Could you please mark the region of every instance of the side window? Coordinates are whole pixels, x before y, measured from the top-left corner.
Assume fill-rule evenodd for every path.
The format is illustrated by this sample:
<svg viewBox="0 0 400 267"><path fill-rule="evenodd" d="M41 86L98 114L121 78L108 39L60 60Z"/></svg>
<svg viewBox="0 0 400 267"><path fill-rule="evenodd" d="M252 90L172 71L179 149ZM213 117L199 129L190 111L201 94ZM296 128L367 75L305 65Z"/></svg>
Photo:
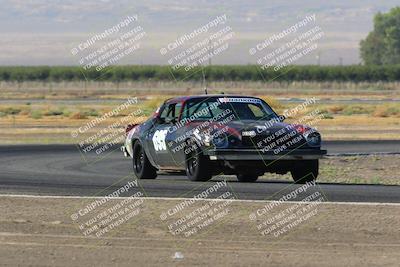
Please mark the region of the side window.
<svg viewBox="0 0 400 267"><path fill-rule="evenodd" d="M260 118L264 117L265 114L264 113L262 109L258 105L250 104L249 103L249 107L252 112L256 118Z"/></svg>
<svg viewBox="0 0 400 267"><path fill-rule="evenodd" d="M179 117L179 113L182 107L182 104L180 103L174 103L170 104L167 104L160 115L160 118L164 120L165 121L171 121L172 119L176 119Z"/></svg>
<svg viewBox="0 0 400 267"><path fill-rule="evenodd" d="M174 114L175 106L174 104L170 104L168 107L167 116L166 114L166 119L170 119L174 118Z"/></svg>
<svg viewBox="0 0 400 267"><path fill-rule="evenodd" d="M182 118L188 118L189 116L189 110L192 105L191 104L193 103L189 102L185 104L182 114Z"/></svg>
<svg viewBox="0 0 400 267"><path fill-rule="evenodd" d="M212 118L212 114L211 114L209 106L207 102L203 102L198 105L197 104L196 111L195 109L191 115L193 115L195 113L199 114L198 115L197 117L200 119L207 119Z"/></svg>
<svg viewBox="0 0 400 267"><path fill-rule="evenodd" d="M169 111L169 109L170 105L165 105L165 106L160 115L160 118L165 120L165 118L166 118Z"/></svg>
<svg viewBox="0 0 400 267"><path fill-rule="evenodd" d="M190 101L191 102L187 102L184 107L182 114L182 118L189 118L190 116L190 109L191 111L193 107L195 103L194 103Z"/></svg>
<svg viewBox="0 0 400 267"><path fill-rule="evenodd" d="M174 115L175 119L178 119L179 116L182 108L182 103L177 103L175 106L175 113Z"/></svg>
<svg viewBox="0 0 400 267"><path fill-rule="evenodd" d="M213 117L211 111L210 107L208 102L188 102L185 106L182 115L183 118L187 118L195 114L197 114L196 118L199 119L208 119Z"/></svg>

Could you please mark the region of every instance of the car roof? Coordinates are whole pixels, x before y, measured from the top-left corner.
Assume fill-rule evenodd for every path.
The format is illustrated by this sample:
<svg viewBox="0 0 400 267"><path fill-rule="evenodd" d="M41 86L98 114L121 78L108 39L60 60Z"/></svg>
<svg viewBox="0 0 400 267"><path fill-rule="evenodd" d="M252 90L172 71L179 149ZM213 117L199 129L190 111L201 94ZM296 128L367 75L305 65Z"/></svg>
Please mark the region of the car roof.
<svg viewBox="0 0 400 267"><path fill-rule="evenodd" d="M258 98L258 97L251 96L235 95L217 94L204 94L202 95L185 96L181 96L168 99L166 102L169 103L184 102L191 99L200 99L204 98L227 97L233 97Z"/></svg>

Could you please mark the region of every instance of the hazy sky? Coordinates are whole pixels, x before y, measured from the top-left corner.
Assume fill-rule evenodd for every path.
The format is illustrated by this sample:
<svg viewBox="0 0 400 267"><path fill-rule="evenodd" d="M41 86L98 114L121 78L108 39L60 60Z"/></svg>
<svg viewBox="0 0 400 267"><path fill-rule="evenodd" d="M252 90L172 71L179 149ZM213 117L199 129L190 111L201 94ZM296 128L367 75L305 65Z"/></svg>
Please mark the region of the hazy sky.
<svg viewBox="0 0 400 267"><path fill-rule="evenodd" d="M101 33L117 24L129 16L137 16L138 20L131 24L132 27L140 26L145 35L140 41L140 48L119 60L117 64L168 64L168 57L162 56L159 51L180 36L191 32L218 16L226 15L226 23L235 34L229 41L229 48L211 59L213 64L241 64L256 63L257 58L250 55L248 50L257 44L297 23L308 15L316 14L316 19L313 23L321 28L325 35L318 42L318 49L297 60L295 64L315 64L320 54L320 64L338 64L341 58L343 64L360 63L358 52L359 42L372 28L373 15L380 11L385 12L396 5L400 5L398 0L375 1L371 0L356 0L316 1L312 0L270 1L252 0L246 1L220 1L198 0L181 1L169 0L158 1L150 0L142 1L114 0L0 0L0 65L79 65L79 57L71 55L71 50L95 35ZM96 43L96 47L100 47L119 36L114 34ZM286 40L281 40L270 47L272 50ZM185 45L193 45L197 40L189 40ZM288 39L301 34L300 30ZM211 34L219 29L216 28L209 31Z"/></svg>

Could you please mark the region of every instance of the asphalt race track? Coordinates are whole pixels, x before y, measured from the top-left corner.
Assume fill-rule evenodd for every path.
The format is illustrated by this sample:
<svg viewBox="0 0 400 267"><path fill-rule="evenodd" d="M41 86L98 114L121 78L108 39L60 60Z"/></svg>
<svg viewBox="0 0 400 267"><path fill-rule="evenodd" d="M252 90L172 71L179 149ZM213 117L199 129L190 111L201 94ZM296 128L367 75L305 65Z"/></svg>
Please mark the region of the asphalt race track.
<svg viewBox="0 0 400 267"><path fill-rule="evenodd" d="M83 156L75 145L30 145L28 146L0 146L0 194L64 195L69 196L103 196L111 193L135 178L132 173L131 160L124 158L117 146L114 150L100 156L96 155L89 155ZM147 197L192 197L216 183L225 179L229 182L229 187L238 199L267 200L275 200L299 186L286 181L271 180L263 179L255 183L237 183L235 176L224 176L214 177L211 181L204 183L191 182L184 175L163 173L155 180L139 180L141 190ZM316 190L324 194L326 199L333 202L383 202L400 203L400 186L340 184L319 183ZM353 142L335 141L324 143L324 148L328 150L328 154L342 155L349 154L400 153L400 141L361 141ZM136 189L132 189L126 196L134 193Z"/></svg>

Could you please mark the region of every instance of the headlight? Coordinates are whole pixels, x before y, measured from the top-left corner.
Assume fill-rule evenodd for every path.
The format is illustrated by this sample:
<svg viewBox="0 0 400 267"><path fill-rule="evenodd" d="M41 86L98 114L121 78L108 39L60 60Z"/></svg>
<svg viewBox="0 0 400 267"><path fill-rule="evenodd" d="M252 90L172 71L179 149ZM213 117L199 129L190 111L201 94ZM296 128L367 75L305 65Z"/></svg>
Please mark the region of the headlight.
<svg viewBox="0 0 400 267"><path fill-rule="evenodd" d="M200 134L198 130L193 132L193 134L196 138L198 140L204 145L207 146L213 146L217 148L225 148L229 147L230 142L235 143L234 139L229 139L227 134L219 132L210 133L208 132L204 132Z"/></svg>
<svg viewBox="0 0 400 267"><path fill-rule="evenodd" d="M230 145L229 144L228 138L226 134L223 133L215 136L214 135L212 141L213 145L217 148L226 148Z"/></svg>
<svg viewBox="0 0 400 267"><path fill-rule="evenodd" d="M211 144L212 137L209 133L205 132L200 134L200 131L197 129L196 128L193 132L193 136L200 142L207 146L210 146Z"/></svg>
<svg viewBox="0 0 400 267"><path fill-rule="evenodd" d="M317 132L313 131L309 133L308 133L304 136L309 146L316 147L320 146L321 144L321 135Z"/></svg>
<svg viewBox="0 0 400 267"><path fill-rule="evenodd" d="M211 144L212 136L210 134L206 133L205 135L204 133L203 139L204 143L206 146L210 146Z"/></svg>

